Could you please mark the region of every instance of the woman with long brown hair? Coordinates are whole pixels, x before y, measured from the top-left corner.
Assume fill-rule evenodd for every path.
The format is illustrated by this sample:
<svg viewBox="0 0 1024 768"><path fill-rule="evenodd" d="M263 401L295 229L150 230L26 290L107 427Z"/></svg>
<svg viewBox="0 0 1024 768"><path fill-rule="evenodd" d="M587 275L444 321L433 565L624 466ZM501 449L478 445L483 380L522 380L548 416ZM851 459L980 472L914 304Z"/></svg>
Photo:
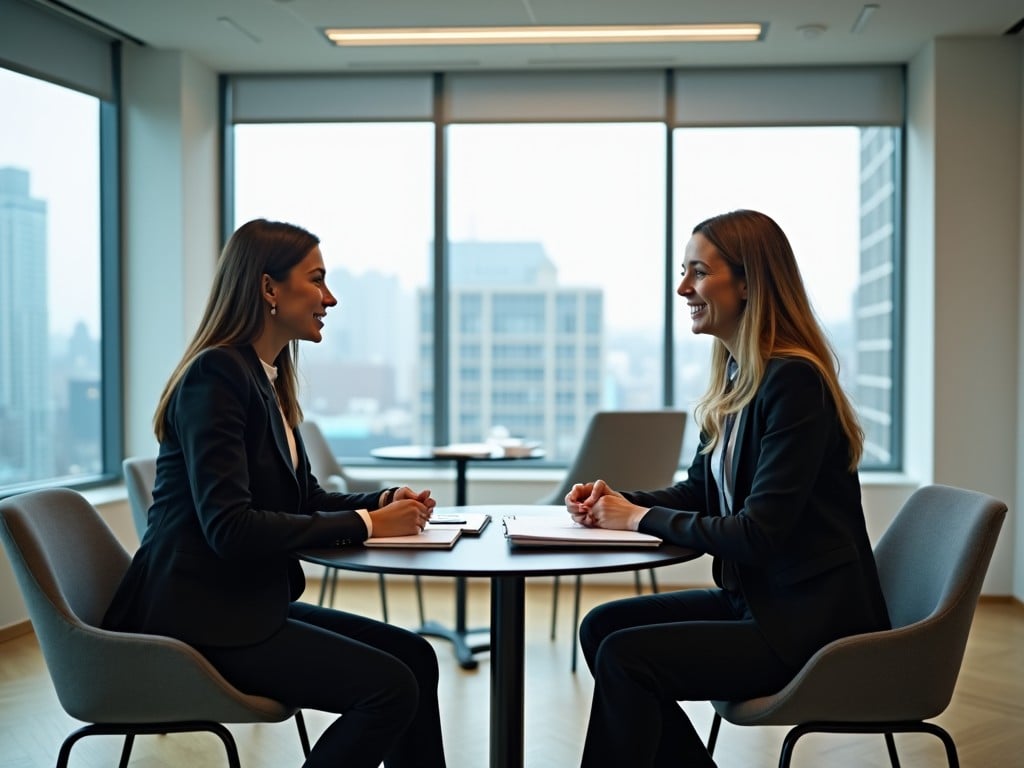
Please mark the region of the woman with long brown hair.
<svg viewBox="0 0 1024 768"><path fill-rule="evenodd" d="M667 489L618 492L599 479L575 486L565 498L569 514L582 525L638 530L711 555L715 586L625 599L598 606L587 615L579 628L583 653L596 681L582 764L586 768L609 766L714 766L712 759L677 701L732 700L770 694L783 687L815 651L838 637L888 628L889 621L864 520L857 469L864 443L854 410L839 384L835 357L810 305L790 243L776 221L757 211L739 210L708 219L695 227L686 249L678 295L687 303L693 332L714 336L710 382L695 411L701 431L700 446L684 480Z"/></svg>
<svg viewBox="0 0 1024 768"><path fill-rule="evenodd" d="M318 238L298 226L259 219L240 226L223 248L201 325L168 382L155 412L154 427L160 445L148 528L103 622L108 629L170 635L194 646L229 681L243 692L271 697L292 706L342 714L318 739L305 763L306 767L405 768L441 768L445 765L437 697L438 665L432 645L415 633L362 616L300 602L305 580L294 554L297 550L358 544L370 536L409 535L422 530L436 505L429 492L394 487L380 493L325 493L313 475L297 426L302 418L297 395L295 359L299 341L319 342L328 310L338 303L326 285L326 272Z"/></svg>

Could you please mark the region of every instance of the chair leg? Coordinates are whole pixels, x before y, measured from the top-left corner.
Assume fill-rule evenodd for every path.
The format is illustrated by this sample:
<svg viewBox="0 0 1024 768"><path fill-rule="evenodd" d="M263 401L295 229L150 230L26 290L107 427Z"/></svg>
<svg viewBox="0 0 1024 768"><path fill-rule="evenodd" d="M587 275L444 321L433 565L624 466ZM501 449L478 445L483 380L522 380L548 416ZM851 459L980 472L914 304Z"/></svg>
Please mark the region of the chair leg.
<svg viewBox="0 0 1024 768"><path fill-rule="evenodd" d="M421 627L426 624L424 603L421 580L421 576L417 575L414 578L414 586L416 595L420 624Z"/></svg>
<svg viewBox="0 0 1024 768"><path fill-rule="evenodd" d="M302 748L304 757L308 757L311 750L310 743L303 715L301 710L297 710L294 717L299 734L300 741Z"/></svg>
<svg viewBox="0 0 1024 768"><path fill-rule="evenodd" d="M332 570L330 566L325 566L322 578L321 583L318 601L318 606L323 606L325 600L328 583L330 576Z"/></svg>
<svg viewBox="0 0 1024 768"><path fill-rule="evenodd" d="M720 715L715 711L707 743L707 749L709 756L713 756L714 751L719 733L722 719Z"/></svg>
<svg viewBox="0 0 1024 768"><path fill-rule="evenodd" d="M220 738L225 748L228 758L229 768L241 768L240 760L235 742L229 731L222 725L218 723L210 723L209 730Z"/></svg>
<svg viewBox="0 0 1024 768"><path fill-rule="evenodd" d="M382 618L385 623L389 622L386 588L385 577L383 573L379 575L379 588L382 610Z"/></svg>
<svg viewBox="0 0 1024 768"><path fill-rule="evenodd" d="M330 601L329 605L333 607L335 601L337 585L339 576L339 572L338 569L334 568L331 575L330 582Z"/></svg>
<svg viewBox="0 0 1024 768"><path fill-rule="evenodd" d="M229 730L220 723L205 721L184 721L182 722L146 724L89 724L78 729L69 735L61 745L55 768L67 768L72 748L82 738L93 735L124 735L126 740L122 748L120 767L126 768L136 734L184 733L202 731L207 731L220 738L227 754L229 768L241 768L237 747Z"/></svg>
<svg viewBox="0 0 1024 768"><path fill-rule="evenodd" d="M575 585L573 615L573 620L572 624L573 630L571 638L572 645L571 660L571 670L574 674L577 668L578 646L578 636L577 638L579 623L580 601L582 582L582 576L578 574L575 578Z"/></svg>
<svg viewBox="0 0 1024 768"><path fill-rule="evenodd" d="M134 734L130 733L125 735L125 737L119 764L119 768L127 768L134 742Z"/></svg>
<svg viewBox="0 0 1024 768"><path fill-rule="evenodd" d="M658 593L658 587L654 568L648 569L650 581L651 583L652 593ZM634 570L635 587L637 595L641 595L643 591L642 588L640 572Z"/></svg>
<svg viewBox="0 0 1024 768"><path fill-rule="evenodd" d="M921 730L938 737L943 744L945 748L949 768L959 768L959 764L957 752L955 744L950 734L943 728L933 723L923 722L919 724Z"/></svg>
<svg viewBox="0 0 1024 768"><path fill-rule="evenodd" d="M550 640L554 640L556 636L557 616L559 592L560 580L558 575L553 576L552 606L551 617Z"/></svg>
<svg viewBox="0 0 1024 768"><path fill-rule="evenodd" d="M809 722L794 727L786 734L780 755L779 768L789 768L796 742L803 735L814 732L837 733L884 733L890 760L894 768L899 768L899 761L896 753L894 733L927 733L935 736L941 740L945 749L949 768L960 768L955 744L949 733L935 723L916 721L908 722L843 723L827 722Z"/></svg>
<svg viewBox="0 0 1024 768"><path fill-rule="evenodd" d="M886 732L884 736L889 757L892 768L900 768L900 763L896 749L894 735L892 732Z"/></svg>

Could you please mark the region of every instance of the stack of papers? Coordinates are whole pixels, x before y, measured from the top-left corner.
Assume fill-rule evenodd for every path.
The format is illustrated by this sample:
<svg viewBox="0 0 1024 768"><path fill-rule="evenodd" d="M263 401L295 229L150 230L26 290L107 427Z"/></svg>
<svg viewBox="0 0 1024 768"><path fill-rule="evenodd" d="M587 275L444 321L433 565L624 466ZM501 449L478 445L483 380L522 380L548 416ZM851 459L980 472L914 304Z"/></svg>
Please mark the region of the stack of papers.
<svg viewBox="0 0 1024 768"><path fill-rule="evenodd" d="M461 526L429 526L421 533L403 536L381 537L371 537L364 542L365 547L396 548L452 549L462 532Z"/></svg>
<svg viewBox="0 0 1024 768"><path fill-rule="evenodd" d="M536 547L656 547L663 541L658 537L640 532L587 527L579 525L567 518L525 517L521 518L508 517L504 519L505 535L512 546Z"/></svg>

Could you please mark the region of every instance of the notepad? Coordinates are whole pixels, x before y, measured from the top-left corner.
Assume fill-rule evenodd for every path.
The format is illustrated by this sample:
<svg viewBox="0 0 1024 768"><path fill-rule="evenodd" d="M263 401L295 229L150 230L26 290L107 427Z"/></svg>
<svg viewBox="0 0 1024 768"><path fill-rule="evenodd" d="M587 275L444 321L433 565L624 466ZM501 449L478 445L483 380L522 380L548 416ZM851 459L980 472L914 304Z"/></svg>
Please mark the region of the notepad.
<svg viewBox="0 0 1024 768"><path fill-rule="evenodd" d="M402 536L380 537L372 537L363 542L365 547L392 548L450 549L452 549L462 532L461 526L441 526L433 527L429 526L422 533Z"/></svg>
<svg viewBox="0 0 1024 768"><path fill-rule="evenodd" d="M526 517L522 518L508 517L504 519L505 535L512 546L534 547L657 547L662 541L659 537L634 531L614 530L581 526L568 519L537 517Z"/></svg>
<svg viewBox="0 0 1024 768"><path fill-rule="evenodd" d="M458 528L466 535L479 535L491 520L491 515L484 513L474 513L460 514L452 512L436 513L428 523L427 530L438 528Z"/></svg>

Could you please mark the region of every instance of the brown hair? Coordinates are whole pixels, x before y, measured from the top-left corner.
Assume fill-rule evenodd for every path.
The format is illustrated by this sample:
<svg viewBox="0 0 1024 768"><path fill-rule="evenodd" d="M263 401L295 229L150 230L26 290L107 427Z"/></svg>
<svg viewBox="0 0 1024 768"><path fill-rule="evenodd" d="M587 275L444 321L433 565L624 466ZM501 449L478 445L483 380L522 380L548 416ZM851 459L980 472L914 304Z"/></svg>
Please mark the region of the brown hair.
<svg viewBox="0 0 1024 768"><path fill-rule="evenodd" d="M261 283L264 273L277 281L284 281L291 269L319 244L319 238L304 229L291 224L257 219L240 226L231 236L220 254L205 310L197 331L164 388L153 419L154 431L158 440L164 440L167 409L178 384L190 365L200 353L209 348L246 345L254 342L262 332L265 322L264 303L261 298ZM299 344L294 340L290 345L286 345L273 363L279 370L274 386L289 425L294 427L303 419L297 396L296 363Z"/></svg>
<svg viewBox="0 0 1024 768"><path fill-rule="evenodd" d="M768 360L773 357L793 357L808 361L820 372L834 401L841 426L849 441L851 471L855 470L862 456L864 436L853 407L838 382L838 360L812 308L791 246L785 234L775 221L765 214L750 210L737 210L710 218L698 224L692 233L702 235L716 248L735 276L747 282L747 303L740 320L736 353L739 370L734 386L729 389L727 369L729 351L719 339L713 343L710 385L697 404L696 415L701 428L709 437L706 452L712 451L720 437L725 415L739 411L752 400L762 379Z"/></svg>

